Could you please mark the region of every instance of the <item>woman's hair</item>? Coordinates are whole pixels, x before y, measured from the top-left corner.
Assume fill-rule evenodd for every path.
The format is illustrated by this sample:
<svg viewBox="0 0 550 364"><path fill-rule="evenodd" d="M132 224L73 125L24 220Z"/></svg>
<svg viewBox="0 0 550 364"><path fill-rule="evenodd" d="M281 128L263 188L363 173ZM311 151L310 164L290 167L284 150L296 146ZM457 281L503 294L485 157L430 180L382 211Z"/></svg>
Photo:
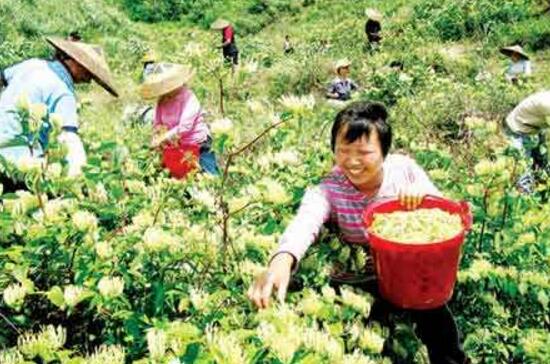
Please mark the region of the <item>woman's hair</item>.
<svg viewBox="0 0 550 364"><path fill-rule="evenodd" d="M388 114L386 109L383 103L359 101L350 104L338 113L335 118L332 128L331 137L331 146L333 153L335 150L335 143L340 131L346 128L344 138L347 142L352 143L364 135L368 138L373 130L377 131L379 141L383 156L386 157L391 146L392 138L392 132L391 125L387 122Z"/></svg>

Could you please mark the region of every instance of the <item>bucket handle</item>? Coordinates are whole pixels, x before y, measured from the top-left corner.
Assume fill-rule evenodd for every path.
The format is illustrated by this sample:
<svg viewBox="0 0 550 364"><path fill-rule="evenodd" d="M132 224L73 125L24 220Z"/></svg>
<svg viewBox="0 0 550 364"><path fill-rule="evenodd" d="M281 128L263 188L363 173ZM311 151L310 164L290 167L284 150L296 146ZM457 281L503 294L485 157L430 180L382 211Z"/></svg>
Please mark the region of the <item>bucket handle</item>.
<svg viewBox="0 0 550 364"><path fill-rule="evenodd" d="M471 230L473 222L473 218L471 212L470 206L468 202L463 200L464 201L454 202L460 207L460 215L464 226L464 230L467 231ZM447 202L449 201L439 196L431 195L426 195L423 200L423 202L426 201L442 202L443 201Z"/></svg>

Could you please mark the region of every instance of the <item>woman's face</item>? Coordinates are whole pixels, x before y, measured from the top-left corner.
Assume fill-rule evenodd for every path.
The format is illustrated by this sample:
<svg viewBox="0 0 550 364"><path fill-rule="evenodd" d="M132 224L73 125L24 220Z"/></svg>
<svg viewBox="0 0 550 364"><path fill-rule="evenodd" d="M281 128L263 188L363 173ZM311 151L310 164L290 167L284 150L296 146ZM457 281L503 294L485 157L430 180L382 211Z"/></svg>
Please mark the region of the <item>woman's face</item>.
<svg viewBox="0 0 550 364"><path fill-rule="evenodd" d="M356 186L369 185L379 180L382 170L382 164L384 159L376 129L372 130L368 138L364 135L351 143L347 142L344 137L347 131L347 126L342 128L336 139L335 146L335 156L336 164L340 167L347 178Z"/></svg>
<svg viewBox="0 0 550 364"><path fill-rule="evenodd" d="M181 90L184 86L182 86L164 95L162 95L159 101L162 102L168 101L172 99L174 97L179 94Z"/></svg>

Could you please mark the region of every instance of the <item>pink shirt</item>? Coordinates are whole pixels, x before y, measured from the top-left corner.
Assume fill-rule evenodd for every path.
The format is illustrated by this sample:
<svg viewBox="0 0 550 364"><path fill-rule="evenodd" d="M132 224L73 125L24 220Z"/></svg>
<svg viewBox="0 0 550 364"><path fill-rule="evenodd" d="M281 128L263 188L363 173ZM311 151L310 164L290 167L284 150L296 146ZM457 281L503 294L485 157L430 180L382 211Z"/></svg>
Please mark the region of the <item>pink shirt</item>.
<svg viewBox="0 0 550 364"><path fill-rule="evenodd" d="M368 244L362 222L362 213L368 204L383 198L392 198L397 196L400 190L413 185L426 194L441 196L440 192L433 184L423 169L412 159L404 155L390 154L385 159L383 165L383 181L376 196L370 199L356 189L338 167L334 167L330 174L317 186L306 191L298 211L296 215L282 236L276 253L287 252L291 254L299 261L316 238L323 224L327 222L335 223L345 242L359 244Z"/></svg>
<svg viewBox="0 0 550 364"><path fill-rule="evenodd" d="M201 144L206 140L209 134L209 130L203 119L203 113L198 100L194 94L190 89L183 87L179 93L170 99L161 101L157 104L154 125L155 128L163 127L169 130L168 134L172 136L177 134L180 144Z"/></svg>

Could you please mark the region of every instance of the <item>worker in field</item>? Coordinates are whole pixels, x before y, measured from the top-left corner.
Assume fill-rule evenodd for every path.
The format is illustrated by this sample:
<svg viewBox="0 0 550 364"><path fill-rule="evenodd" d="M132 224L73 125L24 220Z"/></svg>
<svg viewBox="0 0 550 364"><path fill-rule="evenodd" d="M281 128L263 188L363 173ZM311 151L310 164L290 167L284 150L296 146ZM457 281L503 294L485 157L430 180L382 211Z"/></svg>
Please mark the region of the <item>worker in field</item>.
<svg viewBox="0 0 550 364"><path fill-rule="evenodd" d="M372 258L369 252L369 241L362 213L372 204L384 199L395 198L407 209L414 210L422 203L425 195L441 195L424 170L412 159L404 155L389 153L392 141L392 130L385 105L372 102L355 102L347 106L336 115L332 128L330 143L334 155L335 165L319 184L306 191L296 215L283 234L265 272L258 275L248 291L249 298L257 308L268 308L274 289L280 302L284 301L291 276L299 267L300 262L319 234L324 223L330 225L343 243L350 248L364 249L365 257L360 264L349 264L345 267L333 266L331 270L330 281L336 291L352 286L376 296L370 316L380 321L385 321L388 314L399 310L380 296L377 290L377 278ZM421 310L400 310L410 315L416 324L416 334L427 347L431 364L465 364L469 362L460 344L458 330L452 314L447 305ZM383 355L392 355L391 346L386 345Z"/></svg>
<svg viewBox="0 0 550 364"><path fill-rule="evenodd" d="M505 119L504 126L504 131L512 147L520 152L528 161L527 171L518 179L517 186L521 192L528 194L533 192L535 182L534 173L538 172L543 175L546 174L547 179L550 175L550 170L548 162L548 151L546 143L547 134L550 127L550 90L545 90L533 94L521 101L508 115Z"/></svg>
<svg viewBox="0 0 550 364"><path fill-rule="evenodd" d="M346 58L337 61L334 67L334 72L336 73L336 77L332 80L327 89L326 96L327 98L340 101L347 101L351 99L352 93L358 89L358 85L349 77L350 73L351 61Z"/></svg>
<svg viewBox="0 0 550 364"><path fill-rule="evenodd" d="M283 45L283 51L285 55L289 55L293 53L294 53L294 47L290 40L290 36L287 34L285 37Z"/></svg>
<svg viewBox="0 0 550 364"><path fill-rule="evenodd" d="M172 177L183 178L194 168L197 161L202 171L214 175L219 174L215 155L211 148L212 142L211 133L204 119L204 112L198 99L191 89L189 84L194 75L194 70L187 66L177 64L160 62L155 64L151 72L140 87L141 96L147 100L156 100L153 125L155 133L151 143L151 148L161 148L163 155L163 164L170 170Z"/></svg>
<svg viewBox="0 0 550 364"><path fill-rule="evenodd" d="M49 120L50 115L55 114L61 121L61 133L57 139L67 147L68 175L73 176L79 175L82 166L86 164L86 153L79 135L79 125L77 113L77 101L75 85L81 83L89 83L92 79L114 96L118 98L102 48L96 45L52 37L48 37L46 41L56 49L53 60L29 59L3 70L2 75L6 85L0 96L0 156L3 162L16 164L23 157L41 157L47 147L52 126L52 122L45 122L40 126L39 141L31 150L28 145L22 145L16 141L30 137L24 134L21 123L14 111L18 108L18 101L24 99L26 104L44 104L46 113L45 120ZM5 187L18 183L2 174L2 182Z"/></svg>
<svg viewBox="0 0 550 364"><path fill-rule="evenodd" d="M222 49L222 54L226 63L231 64L233 73L235 68L238 64L239 55L239 51L236 45L235 38L235 32L233 27L229 21L222 19L218 19L211 25L211 29L221 31L222 37L222 44L217 47Z"/></svg>
<svg viewBox="0 0 550 364"><path fill-rule="evenodd" d="M367 18L365 25L365 33L370 47L376 47L380 43L382 38L381 33L382 14L376 9L369 8L365 10L365 14Z"/></svg>
<svg viewBox="0 0 550 364"><path fill-rule="evenodd" d="M513 83L517 83L520 79L528 77L532 74L532 70L531 63L529 57L520 45L510 46L501 48L500 52L508 57L511 61L505 73L505 79Z"/></svg>
<svg viewBox="0 0 550 364"><path fill-rule="evenodd" d="M147 76L151 73L155 63L158 59L156 53L152 50L148 50L143 56L141 60L143 69L142 67L141 81L143 82Z"/></svg>

